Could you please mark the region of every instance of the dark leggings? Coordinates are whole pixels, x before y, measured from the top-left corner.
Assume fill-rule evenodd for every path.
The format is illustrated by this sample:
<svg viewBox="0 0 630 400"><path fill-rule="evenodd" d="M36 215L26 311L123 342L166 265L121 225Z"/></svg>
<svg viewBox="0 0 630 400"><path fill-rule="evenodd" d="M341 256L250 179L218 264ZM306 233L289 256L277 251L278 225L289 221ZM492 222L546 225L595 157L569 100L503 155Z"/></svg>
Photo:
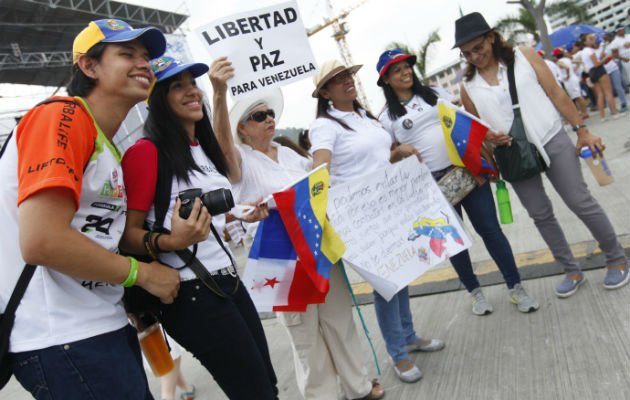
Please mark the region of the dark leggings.
<svg viewBox="0 0 630 400"><path fill-rule="evenodd" d="M251 298L239 279L239 289L234 295L227 298L220 297L203 285L200 280L181 282L179 293L174 303L164 307L163 325L168 334L196 357L211 374L224 392L231 399L278 399L277 379L271 361L263 327ZM225 293L232 293L238 278L227 276L212 276Z"/></svg>

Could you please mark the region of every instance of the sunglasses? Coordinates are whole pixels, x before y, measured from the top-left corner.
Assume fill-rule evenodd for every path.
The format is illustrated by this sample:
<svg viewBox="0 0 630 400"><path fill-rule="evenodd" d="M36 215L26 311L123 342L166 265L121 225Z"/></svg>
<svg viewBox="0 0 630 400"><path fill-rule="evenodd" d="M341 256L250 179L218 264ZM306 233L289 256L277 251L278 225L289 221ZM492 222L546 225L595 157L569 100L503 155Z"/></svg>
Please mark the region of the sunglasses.
<svg viewBox="0 0 630 400"><path fill-rule="evenodd" d="M269 109L266 111L258 111L250 115L246 120L246 121L253 120L257 122L262 122L266 120L268 115L269 116L273 119L275 119L275 112L273 109Z"/></svg>

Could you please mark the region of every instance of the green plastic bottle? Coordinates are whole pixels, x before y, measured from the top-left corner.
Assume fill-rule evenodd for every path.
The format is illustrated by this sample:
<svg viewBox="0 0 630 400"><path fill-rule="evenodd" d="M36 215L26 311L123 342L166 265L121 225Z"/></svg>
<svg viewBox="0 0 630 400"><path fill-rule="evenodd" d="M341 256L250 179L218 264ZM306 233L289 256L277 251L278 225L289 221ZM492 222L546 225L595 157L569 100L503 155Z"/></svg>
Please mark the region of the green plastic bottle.
<svg viewBox="0 0 630 400"><path fill-rule="evenodd" d="M513 222L512 212L511 207L509 195L504 181L498 179L496 185L497 185L496 194L499 211L500 220L502 224L509 224Z"/></svg>

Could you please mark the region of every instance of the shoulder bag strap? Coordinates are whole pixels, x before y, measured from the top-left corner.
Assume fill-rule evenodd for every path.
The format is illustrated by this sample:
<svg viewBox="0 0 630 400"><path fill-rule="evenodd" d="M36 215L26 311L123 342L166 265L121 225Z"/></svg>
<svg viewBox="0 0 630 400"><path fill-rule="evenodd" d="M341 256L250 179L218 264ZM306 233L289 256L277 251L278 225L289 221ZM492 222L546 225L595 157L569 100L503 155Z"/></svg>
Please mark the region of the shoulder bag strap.
<svg viewBox="0 0 630 400"><path fill-rule="evenodd" d="M11 331L15 317L15 313L20 302L23 297L37 266L36 265L26 264L20 276L4 311L2 319L2 325L1 329Z"/></svg>
<svg viewBox="0 0 630 400"><path fill-rule="evenodd" d="M507 67L508 78L509 88L510 95L513 107L515 110L520 108L515 82L514 67L514 63Z"/></svg>

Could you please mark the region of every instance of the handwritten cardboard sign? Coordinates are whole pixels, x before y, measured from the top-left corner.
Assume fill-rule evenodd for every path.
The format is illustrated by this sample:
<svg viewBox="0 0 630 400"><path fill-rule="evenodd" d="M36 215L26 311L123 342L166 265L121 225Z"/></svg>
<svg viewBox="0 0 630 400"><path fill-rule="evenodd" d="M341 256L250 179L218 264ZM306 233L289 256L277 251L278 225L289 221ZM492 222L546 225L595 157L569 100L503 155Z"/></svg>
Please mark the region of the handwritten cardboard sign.
<svg viewBox="0 0 630 400"><path fill-rule="evenodd" d="M233 100L250 95L259 90L279 87L313 75L317 72L317 66L299 12L296 0L224 17L197 28L195 32L213 59L226 55L235 69L235 77L228 81L228 90Z"/></svg>
<svg viewBox="0 0 630 400"><path fill-rule="evenodd" d="M330 189L327 212L333 226L344 242L347 250L343 258L344 262L352 267L382 296L389 301L395 294L433 266L471 246L471 240L465 231L459 218L434 181L428 168L413 156L384 169Z"/></svg>

